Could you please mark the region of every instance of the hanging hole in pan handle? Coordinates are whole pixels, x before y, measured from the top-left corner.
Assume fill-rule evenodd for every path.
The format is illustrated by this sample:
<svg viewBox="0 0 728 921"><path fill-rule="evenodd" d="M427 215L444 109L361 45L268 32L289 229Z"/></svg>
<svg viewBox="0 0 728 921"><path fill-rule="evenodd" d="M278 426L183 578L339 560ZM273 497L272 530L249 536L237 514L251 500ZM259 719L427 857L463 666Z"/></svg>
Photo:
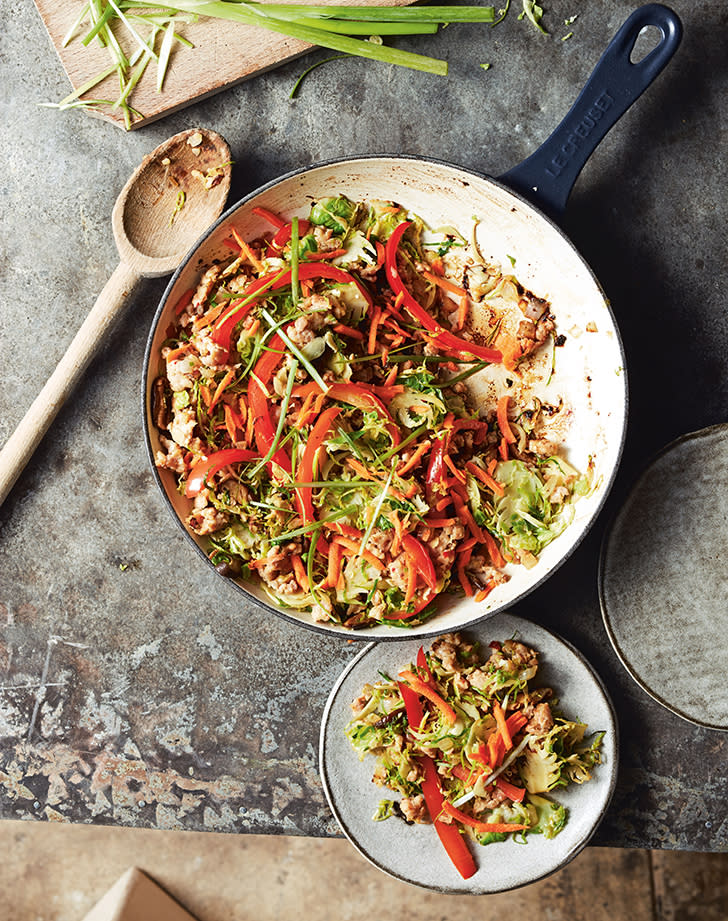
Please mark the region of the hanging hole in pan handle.
<svg viewBox="0 0 728 921"><path fill-rule="evenodd" d="M675 53L682 37L682 25L676 12L661 4L648 4L637 9L625 22L610 43L570 111L548 139L527 159L500 177L500 181L525 197L556 220L563 214L571 190L586 161L611 128L657 77ZM641 37L646 38L647 31L659 30L660 39L655 47L644 54Z"/></svg>

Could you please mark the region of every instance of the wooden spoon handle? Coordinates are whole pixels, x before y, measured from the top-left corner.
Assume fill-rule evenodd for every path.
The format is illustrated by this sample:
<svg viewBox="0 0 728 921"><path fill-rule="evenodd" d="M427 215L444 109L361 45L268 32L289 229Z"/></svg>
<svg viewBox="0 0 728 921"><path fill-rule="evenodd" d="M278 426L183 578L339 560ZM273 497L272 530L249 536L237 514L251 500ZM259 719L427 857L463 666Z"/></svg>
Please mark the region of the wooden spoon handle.
<svg viewBox="0 0 728 921"><path fill-rule="evenodd" d="M141 276L137 271L122 262L114 272L56 368L10 438L0 452L0 505L4 501L11 488L29 460L43 436L96 353L106 333L114 321L118 318Z"/></svg>

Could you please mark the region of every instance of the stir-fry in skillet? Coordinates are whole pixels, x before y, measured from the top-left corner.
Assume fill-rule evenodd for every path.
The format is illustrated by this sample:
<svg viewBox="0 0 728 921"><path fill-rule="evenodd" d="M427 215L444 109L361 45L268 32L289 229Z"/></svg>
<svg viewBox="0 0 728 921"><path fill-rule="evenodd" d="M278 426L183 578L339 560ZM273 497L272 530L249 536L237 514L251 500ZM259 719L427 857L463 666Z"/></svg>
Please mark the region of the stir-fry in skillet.
<svg viewBox="0 0 728 921"><path fill-rule="evenodd" d="M504 840L510 835L542 834L551 839L561 830L567 819L565 808L543 795L572 782L580 784L590 779L592 767L600 762L601 732L586 740L587 725L560 717L551 688L531 686L538 669L538 652L515 640L491 643L488 658L459 634L448 634L434 641L429 654L420 649L417 660L393 679L382 674L375 684L367 685L352 706L355 715L345 731L362 760L367 753L378 757L373 782L401 794L399 799L381 801L375 820L398 816L410 823L432 823L458 871L466 879L477 870L463 832L483 845Z"/></svg>
<svg viewBox="0 0 728 921"><path fill-rule="evenodd" d="M519 364L555 335L550 306L481 258L477 247L450 228L435 233L397 204L382 201L354 202L341 195L314 203L307 219L288 221L263 209L254 209L274 230L248 243L233 229L228 241L233 257L206 269L197 287L181 298L161 354L163 370L154 385L155 415L162 447L156 463L177 473L180 491L192 501L187 526L209 540L209 557L224 575L258 581L277 605L312 613L314 619L354 628L380 623L410 627L430 617L439 592L460 592L479 601L508 578L507 564L534 565L542 548L564 530L573 515L572 502L588 485L559 454L548 424L556 408L513 400L507 383L489 406L472 407L465 379L492 363L502 363L517 377ZM471 331L471 309L487 317L485 337Z"/></svg>

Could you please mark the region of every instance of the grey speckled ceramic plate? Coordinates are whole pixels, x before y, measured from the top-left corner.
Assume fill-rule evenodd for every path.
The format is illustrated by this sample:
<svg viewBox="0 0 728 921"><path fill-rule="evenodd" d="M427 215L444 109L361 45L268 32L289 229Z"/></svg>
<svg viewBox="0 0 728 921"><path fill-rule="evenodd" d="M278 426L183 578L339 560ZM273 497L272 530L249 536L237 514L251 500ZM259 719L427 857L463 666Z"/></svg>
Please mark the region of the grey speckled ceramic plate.
<svg viewBox="0 0 728 921"><path fill-rule="evenodd" d="M604 730L603 761L595 770L591 781L581 786L573 785L553 797L567 807L569 818L564 830L552 841L533 834L525 845L510 840L485 847L472 845L479 872L464 881L452 865L433 828L428 825L409 826L396 818L383 822L371 821L378 804L388 793L371 782L376 760L368 756L361 762L343 732L352 715L350 705L365 683L376 680L378 669L393 675L414 660L421 641L368 645L347 668L330 695L323 717L320 741L321 775L329 804L344 834L369 861L395 878L436 891L465 894L486 894L512 889L535 881L562 867L586 845L608 806L616 781L618 758L617 726L611 703L600 681L586 661L573 647L539 626L504 613L463 632L484 644L515 636L540 652L539 684L553 687L566 715L586 721L591 731Z"/></svg>
<svg viewBox="0 0 728 921"><path fill-rule="evenodd" d="M679 716L708 728L728 730L728 697L725 677L728 658L728 426L720 425L686 435L664 449L640 477L608 533L602 551L599 582L604 621L613 646L629 673L652 697Z"/></svg>

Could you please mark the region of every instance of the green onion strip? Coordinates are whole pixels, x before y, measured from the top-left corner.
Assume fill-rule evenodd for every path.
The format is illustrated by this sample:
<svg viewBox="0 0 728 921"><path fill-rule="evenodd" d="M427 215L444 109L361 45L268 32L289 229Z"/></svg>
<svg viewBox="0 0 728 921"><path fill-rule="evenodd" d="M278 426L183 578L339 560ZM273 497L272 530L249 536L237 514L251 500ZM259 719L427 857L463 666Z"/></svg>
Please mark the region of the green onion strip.
<svg viewBox="0 0 728 921"><path fill-rule="evenodd" d="M286 389L281 405L280 414L276 431L270 447L266 455L256 466L251 473L251 476L256 475L258 471L270 461L278 448L286 418L288 406L295 381L295 377L298 366L298 361L294 358L291 362Z"/></svg>

